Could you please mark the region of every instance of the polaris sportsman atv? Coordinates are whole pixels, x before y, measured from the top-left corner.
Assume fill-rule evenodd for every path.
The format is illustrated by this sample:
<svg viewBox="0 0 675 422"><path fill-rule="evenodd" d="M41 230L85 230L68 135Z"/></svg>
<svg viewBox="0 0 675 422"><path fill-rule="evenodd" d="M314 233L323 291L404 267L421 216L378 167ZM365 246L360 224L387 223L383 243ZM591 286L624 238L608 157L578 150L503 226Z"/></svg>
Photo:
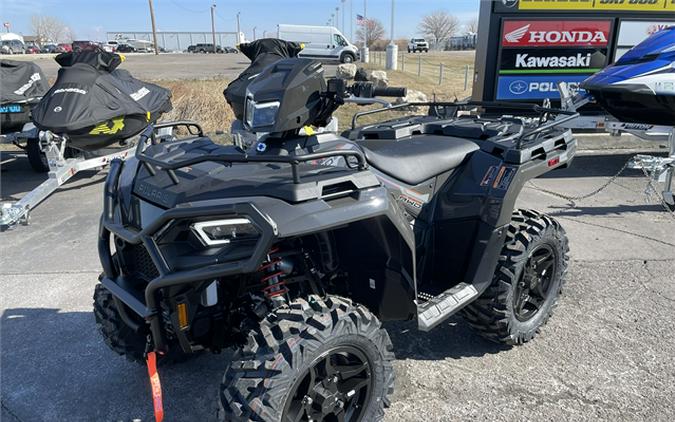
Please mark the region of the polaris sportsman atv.
<svg viewBox="0 0 675 422"><path fill-rule="evenodd" d="M562 227L552 218L534 211L513 209L524 182L572 162L577 141L560 124L576 117L574 113L531 105L427 103L429 114L356 127L358 117L380 111L366 111L354 117L354 127L340 136L331 133L313 134L308 125L323 127L344 102L374 103L377 96L403 96L405 88L375 88L367 82L348 86L337 78L326 82L320 62L292 57L269 65L247 88L243 125L253 133L265 133L250 150L212 143L195 123L181 122L148 126L133 158L113 161L104 189L104 210L100 226L99 253L104 272L94 292L94 312L105 342L117 353L150 366L157 418L162 418L155 364L180 360L204 350L236 349L220 386L221 421L381 421L394 388L393 346L380 321L416 320L420 330L429 330L459 311L487 339L516 346L532 339L550 316L562 288L568 264L568 241ZM475 107L519 107L540 113L536 119L507 116L490 120L462 110ZM197 135L182 139L154 135L156 128L186 125Z"/></svg>

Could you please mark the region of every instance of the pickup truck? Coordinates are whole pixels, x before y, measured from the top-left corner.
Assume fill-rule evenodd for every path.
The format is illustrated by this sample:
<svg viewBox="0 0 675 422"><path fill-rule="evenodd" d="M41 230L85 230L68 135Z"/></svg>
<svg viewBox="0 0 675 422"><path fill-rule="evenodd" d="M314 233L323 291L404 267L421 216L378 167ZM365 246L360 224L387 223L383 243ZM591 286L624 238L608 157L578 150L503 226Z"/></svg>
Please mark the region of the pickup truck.
<svg viewBox="0 0 675 422"><path fill-rule="evenodd" d="M412 38L408 44L408 53L420 51L419 52L425 51L423 52L428 52L429 50L429 45L427 41L423 38Z"/></svg>

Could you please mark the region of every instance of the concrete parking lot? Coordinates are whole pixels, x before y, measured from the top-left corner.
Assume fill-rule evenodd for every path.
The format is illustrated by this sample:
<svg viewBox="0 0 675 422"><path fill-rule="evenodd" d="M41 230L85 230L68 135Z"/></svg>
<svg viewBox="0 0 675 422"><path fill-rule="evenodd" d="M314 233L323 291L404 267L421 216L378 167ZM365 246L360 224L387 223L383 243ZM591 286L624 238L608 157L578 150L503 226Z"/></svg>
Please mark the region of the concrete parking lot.
<svg viewBox="0 0 675 422"><path fill-rule="evenodd" d="M645 203L642 192L646 183L640 172L630 170L606 190L572 208L564 201L528 186L523 192L519 205L546 211L559 218L569 235L572 259L566 289L553 318L533 342L518 348L502 348L481 339L457 316L430 333L420 333L409 323L386 324L396 348L397 389L386 421L523 420L675 420L675 371L675 218L655 203ZM111 352L99 338L91 309L91 297L100 269L95 248L104 174L90 172L68 184L33 212L31 224L0 234L1 392L3 421L152 421L150 394L145 368L128 362ZM215 420L218 386L230 353L204 355L182 365L161 370L167 421L206 421ZM633 152L622 150L585 151L569 169L558 171L534 182L539 186L575 195L591 191L619 169ZM15 199L40 182L20 153L2 153L1 200ZM230 60L232 56L206 56L206 60Z"/></svg>

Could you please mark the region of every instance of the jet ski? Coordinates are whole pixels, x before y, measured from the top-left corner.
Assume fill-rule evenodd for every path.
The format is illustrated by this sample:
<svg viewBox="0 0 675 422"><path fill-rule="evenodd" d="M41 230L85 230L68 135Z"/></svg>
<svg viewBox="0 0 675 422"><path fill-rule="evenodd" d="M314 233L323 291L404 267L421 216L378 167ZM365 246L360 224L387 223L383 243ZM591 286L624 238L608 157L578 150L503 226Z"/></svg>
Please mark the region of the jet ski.
<svg viewBox="0 0 675 422"><path fill-rule="evenodd" d="M171 110L171 92L165 88L133 78L126 70L116 68L123 62L123 56L102 51L83 51L76 53L62 53L54 59L61 65L55 83L33 110L33 120L37 128L61 135L67 135L69 142L68 146L83 151L94 151L107 147L136 135L156 120L164 113Z"/></svg>
<svg viewBox="0 0 675 422"><path fill-rule="evenodd" d="M19 129L25 124L30 122L30 113L31 109L49 89L47 79L39 66L32 62L2 59L0 63L0 81L2 81L2 89L0 89L0 130L5 131Z"/></svg>
<svg viewBox="0 0 675 422"><path fill-rule="evenodd" d="M675 27L670 27L654 34L625 54L614 64L585 80L580 86L594 97L597 102L608 112L622 122L675 126Z"/></svg>

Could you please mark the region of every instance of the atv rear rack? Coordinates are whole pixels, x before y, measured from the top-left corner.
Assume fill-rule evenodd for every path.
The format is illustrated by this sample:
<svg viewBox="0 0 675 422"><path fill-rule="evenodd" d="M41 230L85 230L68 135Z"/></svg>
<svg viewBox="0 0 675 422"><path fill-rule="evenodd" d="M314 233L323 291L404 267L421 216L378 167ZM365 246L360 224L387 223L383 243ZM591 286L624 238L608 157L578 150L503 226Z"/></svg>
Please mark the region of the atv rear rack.
<svg viewBox="0 0 675 422"><path fill-rule="evenodd" d="M199 128L199 134L203 137L203 133L197 124L192 122L173 122L160 125L150 126L142 133L134 155L144 166L151 175L156 173L155 167L167 172L173 183L178 184L179 180L174 171L178 169L204 162L218 162L228 165L235 163L275 163L290 164L292 171L293 184L301 183L298 166L302 163L340 156L344 157L348 164L351 156L357 160L356 169L360 171L368 169L368 165L362 152L357 150L338 150L294 156L250 155L241 149L241 154L224 154L202 155L182 160L171 161L157 159L145 154L145 146L148 139L156 145L155 130L159 128L182 126L194 126Z"/></svg>

